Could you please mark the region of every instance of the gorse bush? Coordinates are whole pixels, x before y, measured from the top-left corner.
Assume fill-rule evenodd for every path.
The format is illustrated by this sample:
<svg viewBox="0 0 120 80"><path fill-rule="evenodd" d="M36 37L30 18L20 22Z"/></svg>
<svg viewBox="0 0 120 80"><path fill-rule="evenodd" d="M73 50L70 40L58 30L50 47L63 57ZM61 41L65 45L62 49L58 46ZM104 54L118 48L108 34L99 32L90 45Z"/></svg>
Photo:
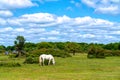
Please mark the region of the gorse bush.
<svg viewBox="0 0 120 80"><path fill-rule="evenodd" d="M89 49L87 57L90 58L105 58L105 54L104 49L100 48L102 47L91 46L90 51Z"/></svg>
<svg viewBox="0 0 120 80"><path fill-rule="evenodd" d="M114 50L113 52L113 56L120 56L120 50Z"/></svg>
<svg viewBox="0 0 120 80"><path fill-rule="evenodd" d="M24 62L24 63L31 64L35 63L39 63L39 57L32 57L30 56L26 58Z"/></svg>
<svg viewBox="0 0 120 80"><path fill-rule="evenodd" d="M105 56L120 56L120 50L105 50Z"/></svg>
<svg viewBox="0 0 120 80"><path fill-rule="evenodd" d="M20 63L16 62L0 62L0 67L20 67L22 65Z"/></svg>
<svg viewBox="0 0 120 80"><path fill-rule="evenodd" d="M55 57L63 57L63 58L67 57L71 57L72 56L68 53L62 50L57 49L59 50L51 49L47 49L43 48L43 49L36 50L29 52L30 53L25 56L29 57L28 56L34 57L38 57L42 54L50 54L54 56Z"/></svg>

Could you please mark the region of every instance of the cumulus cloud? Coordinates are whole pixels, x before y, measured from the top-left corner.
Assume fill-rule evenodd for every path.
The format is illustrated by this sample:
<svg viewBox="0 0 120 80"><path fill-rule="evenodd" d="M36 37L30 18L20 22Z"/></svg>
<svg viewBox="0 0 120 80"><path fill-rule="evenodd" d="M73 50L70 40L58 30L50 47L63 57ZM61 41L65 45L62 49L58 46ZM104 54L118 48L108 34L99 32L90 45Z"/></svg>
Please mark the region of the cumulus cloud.
<svg viewBox="0 0 120 80"><path fill-rule="evenodd" d="M115 14L119 14L120 12L119 7L117 6L112 6L112 5L108 7L99 7L95 9L95 12L99 12L104 14L108 13Z"/></svg>
<svg viewBox="0 0 120 80"><path fill-rule="evenodd" d="M27 41L35 42L46 41L68 41L85 42L93 42L106 43L116 41L118 41L118 38L120 38L118 35L120 35L120 31L117 29L120 29L120 25L119 23L111 22L107 20L95 18L93 18L89 16L72 18L65 15L63 16L57 16L53 14L45 13L36 13L32 14L25 14L21 16L7 19L0 18L0 22L1 21L4 23L0 24L0 26L4 26L1 28L0 29L0 35L1 37L0 42L1 44L4 43L7 45L8 44L13 44L14 40L17 35L21 35L25 37ZM7 36L7 39L5 39L5 36ZM6 40L1 40L4 39ZM7 43L8 42L10 43Z"/></svg>
<svg viewBox="0 0 120 80"><path fill-rule="evenodd" d="M0 18L0 25L5 25L6 23L6 21L4 19Z"/></svg>
<svg viewBox="0 0 120 80"><path fill-rule="evenodd" d="M29 0L0 0L0 9L3 9L1 10L5 9L9 10L10 9L23 8L34 6L38 5L34 3L33 3Z"/></svg>
<svg viewBox="0 0 120 80"><path fill-rule="evenodd" d="M119 11L120 5L120 0L82 0L83 3L92 8L96 10L94 11L98 13L109 14L120 14L120 9Z"/></svg>
<svg viewBox="0 0 120 80"><path fill-rule="evenodd" d="M24 28L16 28L15 31L18 32L24 32L25 31Z"/></svg>
<svg viewBox="0 0 120 80"><path fill-rule="evenodd" d="M34 14L26 14L21 16L21 21L25 22L36 23L48 23L54 21L54 15L53 15L46 13L36 13Z"/></svg>
<svg viewBox="0 0 120 80"><path fill-rule="evenodd" d="M0 28L0 32L5 32L12 31L14 29L11 27L7 27L5 28Z"/></svg>
<svg viewBox="0 0 120 80"><path fill-rule="evenodd" d="M6 17L4 18L9 17L13 16L13 13L11 11L7 10L1 10L0 13L0 17Z"/></svg>

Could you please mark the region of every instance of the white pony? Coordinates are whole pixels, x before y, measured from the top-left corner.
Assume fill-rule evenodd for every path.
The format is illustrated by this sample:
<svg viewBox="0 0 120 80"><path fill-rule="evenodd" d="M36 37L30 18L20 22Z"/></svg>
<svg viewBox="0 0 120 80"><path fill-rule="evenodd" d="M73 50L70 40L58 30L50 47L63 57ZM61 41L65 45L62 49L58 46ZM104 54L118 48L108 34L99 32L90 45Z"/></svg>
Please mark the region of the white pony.
<svg viewBox="0 0 120 80"><path fill-rule="evenodd" d="M39 61L40 65L45 65L44 61L47 60L48 60L48 64L49 66L51 61L52 61L53 66L55 63L54 57L50 54L46 55L48 54L43 54L39 56Z"/></svg>

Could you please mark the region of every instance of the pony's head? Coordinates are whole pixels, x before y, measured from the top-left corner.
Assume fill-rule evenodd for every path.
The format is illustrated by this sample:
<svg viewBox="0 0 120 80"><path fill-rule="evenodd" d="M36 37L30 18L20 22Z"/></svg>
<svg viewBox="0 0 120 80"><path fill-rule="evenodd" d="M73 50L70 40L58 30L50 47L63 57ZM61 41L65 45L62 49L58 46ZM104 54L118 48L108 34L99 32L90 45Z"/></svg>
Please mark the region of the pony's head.
<svg viewBox="0 0 120 80"><path fill-rule="evenodd" d="M52 61L53 65L55 65L55 61L53 57Z"/></svg>

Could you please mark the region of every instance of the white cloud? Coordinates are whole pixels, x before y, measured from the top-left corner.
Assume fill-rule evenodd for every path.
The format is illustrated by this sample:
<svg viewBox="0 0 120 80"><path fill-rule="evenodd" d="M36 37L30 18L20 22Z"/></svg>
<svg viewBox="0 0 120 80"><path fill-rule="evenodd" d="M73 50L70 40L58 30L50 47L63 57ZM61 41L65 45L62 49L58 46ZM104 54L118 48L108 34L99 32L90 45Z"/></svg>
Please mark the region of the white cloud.
<svg viewBox="0 0 120 80"><path fill-rule="evenodd" d="M5 19L1 18L0 19L0 26L2 26L6 25L7 21Z"/></svg>
<svg viewBox="0 0 120 80"><path fill-rule="evenodd" d="M48 40L58 40L58 38L54 37L48 37Z"/></svg>
<svg viewBox="0 0 120 80"><path fill-rule="evenodd" d="M25 31L24 28L16 28L15 31L18 32L24 32Z"/></svg>
<svg viewBox="0 0 120 80"><path fill-rule="evenodd" d="M7 10L1 10L0 13L0 17L9 17L13 16L13 13L11 11Z"/></svg>
<svg viewBox="0 0 120 80"><path fill-rule="evenodd" d="M33 3L32 4L31 0L0 0L0 9L8 9L6 10L10 9L23 8L34 6L38 5Z"/></svg>
<svg viewBox="0 0 120 80"><path fill-rule="evenodd" d="M96 36L92 34L85 34L81 36L84 38L95 38Z"/></svg>
<svg viewBox="0 0 120 80"><path fill-rule="evenodd" d="M96 6L96 1L99 1L97 0L82 0L82 2L91 7L95 8Z"/></svg>
<svg viewBox="0 0 120 80"><path fill-rule="evenodd" d="M65 15L61 17L57 17L57 23L61 24L65 23L69 23L71 20L72 19Z"/></svg>
<svg viewBox="0 0 120 80"><path fill-rule="evenodd" d="M105 14L120 14L120 9L119 11L120 5L120 0L82 0L82 2L95 10L95 12L97 12Z"/></svg>
<svg viewBox="0 0 120 80"><path fill-rule="evenodd" d="M14 29L11 27L7 27L5 28L0 28L0 32L4 32L2 33L6 32L11 31Z"/></svg>
<svg viewBox="0 0 120 80"><path fill-rule="evenodd" d="M26 40L29 41L33 42L48 41L68 41L85 42L94 42L106 43L110 42L119 41L118 38L120 38L118 35L120 34L119 28L120 30L120 24L115 22L111 22L107 20L94 18L88 16L82 17L71 18L65 15L63 16L57 16L52 14L46 13L35 13L33 14L27 14L17 17L6 19L0 18L0 21L4 22L2 24L0 23L1 27L2 26L4 27L0 28L0 35L1 41L0 44L3 43L6 45L10 44L11 41L11 44L13 44L14 40L17 35L21 35L25 36ZM4 39L5 39L4 35L5 36L7 36L7 39L5 40L1 40ZM11 27L6 27L9 26ZM10 42L8 43L5 42Z"/></svg>
<svg viewBox="0 0 120 80"><path fill-rule="evenodd" d="M49 34L55 35L59 35L60 33L58 31L52 30Z"/></svg>
<svg viewBox="0 0 120 80"><path fill-rule="evenodd" d="M117 6L112 6L112 5L108 7L102 7L102 6L95 9L95 12L100 12L104 14L108 13L115 14L119 14L120 12L119 7Z"/></svg>
<svg viewBox="0 0 120 80"><path fill-rule="evenodd" d="M110 33L115 35L116 33L116 35L120 35L120 31L114 31Z"/></svg>
<svg viewBox="0 0 120 80"><path fill-rule="evenodd" d="M29 33L37 33L35 34L39 33L38 34L41 32L44 33L45 31L45 29L41 28L33 28L35 29L31 28L26 32Z"/></svg>
<svg viewBox="0 0 120 80"><path fill-rule="evenodd" d="M22 26L21 22L20 24L20 19L14 18L16 19L12 18L9 18L11 19L7 19L8 24L12 26Z"/></svg>
<svg viewBox="0 0 120 80"><path fill-rule="evenodd" d="M54 21L54 15L52 15L48 13L36 13L34 14L26 14L21 16L21 21L25 22L36 23L48 23Z"/></svg>

